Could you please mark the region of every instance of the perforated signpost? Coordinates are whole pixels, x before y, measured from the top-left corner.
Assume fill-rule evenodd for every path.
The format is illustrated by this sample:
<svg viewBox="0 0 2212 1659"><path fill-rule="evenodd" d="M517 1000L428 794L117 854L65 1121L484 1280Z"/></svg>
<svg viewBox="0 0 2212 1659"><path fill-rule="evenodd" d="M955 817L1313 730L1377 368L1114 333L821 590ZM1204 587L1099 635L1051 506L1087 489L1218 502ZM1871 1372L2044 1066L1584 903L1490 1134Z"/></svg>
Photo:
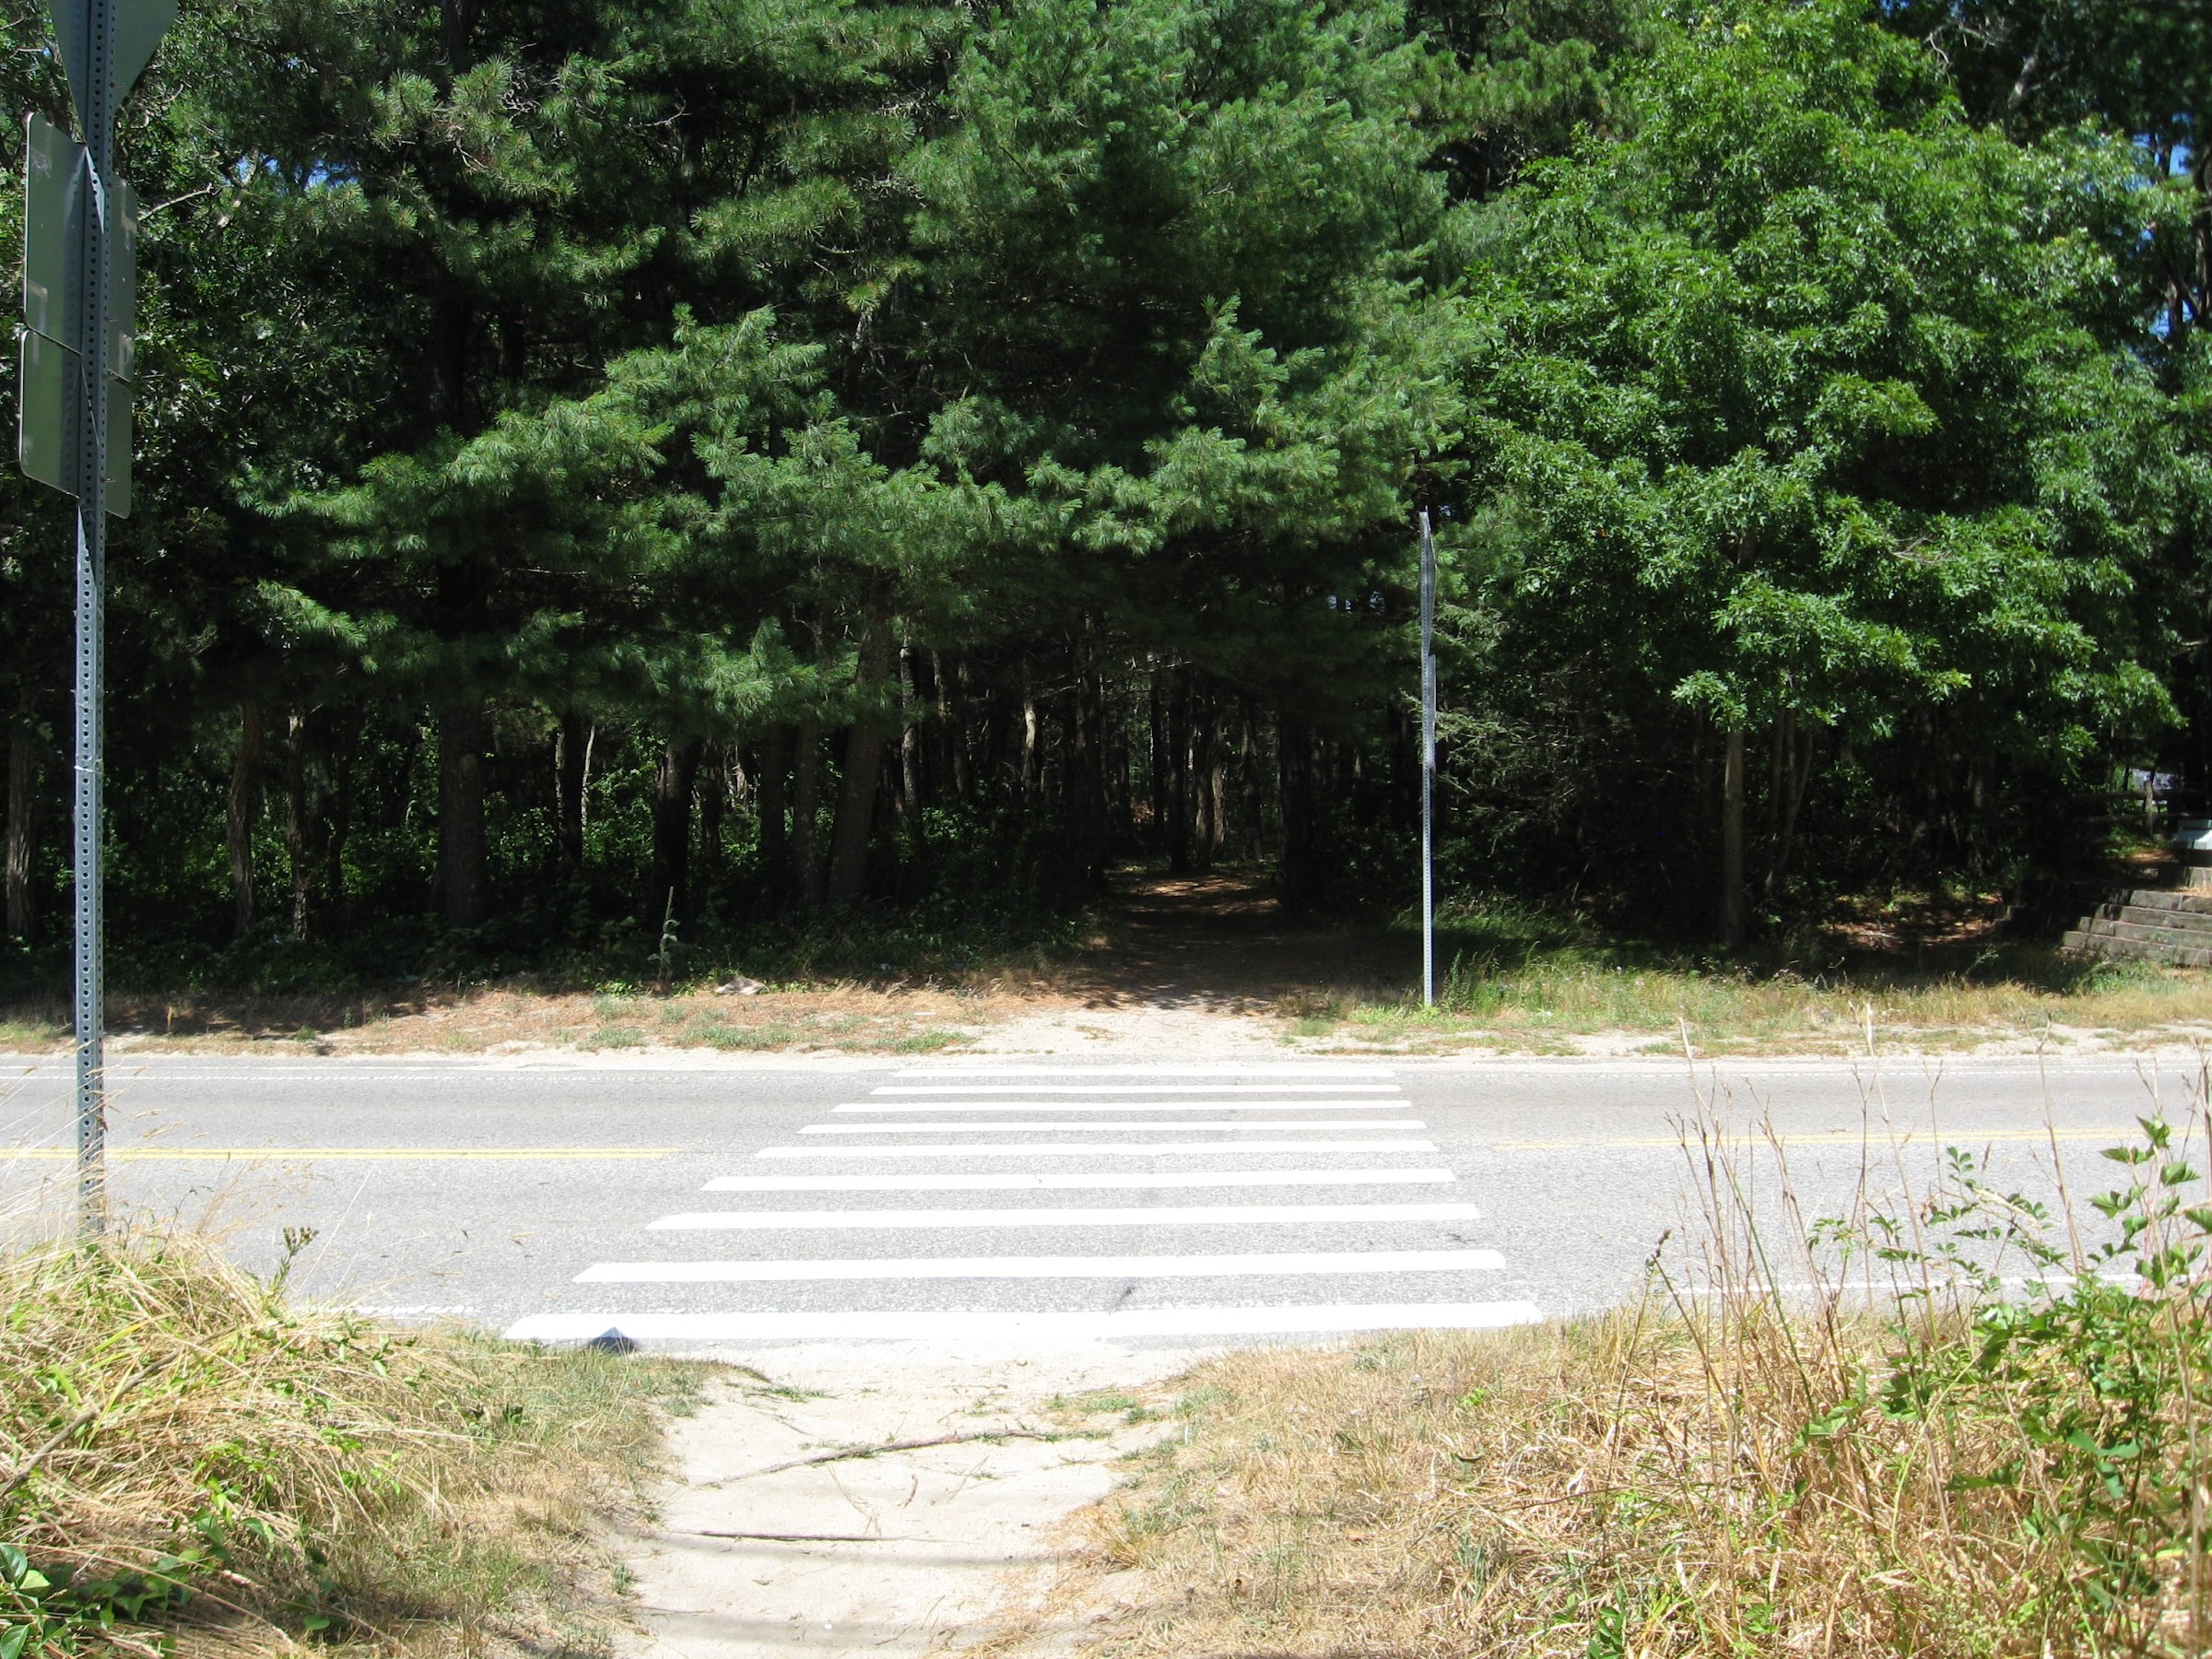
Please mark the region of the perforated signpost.
<svg viewBox="0 0 2212 1659"><path fill-rule="evenodd" d="M84 142L77 142L34 112L28 117L25 175L24 317L19 381L19 463L27 476L76 498L74 824L74 1005L78 1195L82 1226L96 1232L104 1225L103 925L101 843L105 518L128 515L131 505L130 385L135 377L135 249L138 206L130 186L112 171L113 127L117 108L139 77L175 16L176 0L49 0L56 42Z"/></svg>

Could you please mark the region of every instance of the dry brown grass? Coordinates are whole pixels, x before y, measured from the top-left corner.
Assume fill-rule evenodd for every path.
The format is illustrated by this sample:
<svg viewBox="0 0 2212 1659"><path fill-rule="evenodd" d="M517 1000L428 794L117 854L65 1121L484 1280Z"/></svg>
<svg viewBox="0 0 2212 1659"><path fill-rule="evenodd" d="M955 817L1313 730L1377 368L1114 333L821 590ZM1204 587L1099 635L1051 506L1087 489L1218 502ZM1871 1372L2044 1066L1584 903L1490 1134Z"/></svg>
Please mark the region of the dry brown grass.
<svg viewBox="0 0 2212 1659"><path fill-rule="evenodd" d="M117 997L110 1007L111 1045L124 1053L287 1051L312 1054L476 1053L505 1049L791 1051L926 1053L959 1044L988 1019L996 1004L981 994L923 987L887 990L836 983L811 989L722 997L703 989L607 994L479 986L418 991L406 996L364 997L195 993L159 998ZM68 1006L56 997L0 1006L0 1052L59 1052L68 1046Z"/></svg>
<svg viewBox="0 0 2212 1659"><path fill-rule="evenodd" d="M1090 1541L1096 1568L1142 1571L1153 1595L1117 1629L1113 1651L1137 1653L1715 1654L1739 1652L1962 1654L1999 1651L1995 1624L2037 1563L2007 1518L1976 1535L1971 1550L1914 1550L1942 1505L1940 1470L1916 1445L1888 1444L1865 1465L1800 1445L1808 1403L1795 1386L1774 1392L1759 1364L1788 1345L1742 1333L1714 1387L1689 1326L1625 1315L1497 1336L1421 1333L1342 1350L1241 1353L1205 1368L1184 1403L1194 1433L1166 1441L1135 1485L1094 1516Z"/></svg>
<svg viewBox="0 0 2212 1659"><path fill-rule="evenodd" d="M1115 1655L1453 1655L1457 1659L1655 1659L1674 1655L2184 1655L2212 1651L2205 1538L2212 1512L2210 1211L2178 1137L2132 1171L2113 1214L2143 1218L2139 1252L2100 1264L2142 1266L2153 1280L2101 1279L2095 1238L2060 1239L2053 1257L2022 1256L2035 1218L1964 1164L1889 1216L1862 1212L1837 1232L1806 1227L1785 1194L1759 1229L1746 1199L1748 1151L1693 1128L1689 1145L1704 1215L1694 1292L1661 1270L1643 1306L1593 1320L1492 1334L1412 1333L1337 1348L1232 1352L1184 1378L1181 1423L1085 1521L1077 1568L1058 1585L1052 1617L1088 1621L1090 1651ZM2080 1272L2024 1291L2007 1270Z"/></svg>
<svg viewBox="0 0 2212 1659"><path fill-rule="evenodd" d="M288 1652L301 1641L414 1653L608 1653L624 1615L603 1520L633 1508L661 1453L656 1411L688 1398L688 1371L637 1357L544 1353L445 1333L393 1331L348 1314L300 1309L198 1241L136 1236L94 1249L56 1243L0 1256L0 1543L22 1546L49 1576L124 1582L151 1573L190 1587L181 1605L141 1609L188 1654Z"/></svg>

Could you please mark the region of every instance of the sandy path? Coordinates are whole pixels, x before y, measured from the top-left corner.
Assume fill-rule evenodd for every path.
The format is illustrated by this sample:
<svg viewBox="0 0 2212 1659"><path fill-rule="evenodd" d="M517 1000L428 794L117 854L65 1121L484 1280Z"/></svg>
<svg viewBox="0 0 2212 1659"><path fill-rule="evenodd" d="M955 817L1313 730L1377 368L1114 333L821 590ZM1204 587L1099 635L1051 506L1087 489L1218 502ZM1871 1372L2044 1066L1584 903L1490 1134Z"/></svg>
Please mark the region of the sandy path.
<svg viewBox="0 0 2212 1659"><path fill-rule="evenodd" d="M632 1651L642 1659L749 1659L771 1653L919 1655L982 1641L1027 1569L1049 1568L1056 1558L1059 1524L1114 1484L1113 1461L1161 1431L1157 1420L1127 1425L1121 1407L1086 1410L1069 1401L1095 1391L1140 1387L1185 1368L1191 1350L1096 1348L1025 1355L883 1344L796 1347L746 1355L773 1379L771 1383L734 1371L712 1386L707 1406L672 1429L677 1476L659 1495L657 1524L632 1535L627 1554L646 1630ZM829 1451L963 1437L921 1449L777 1468Z"/></svg>

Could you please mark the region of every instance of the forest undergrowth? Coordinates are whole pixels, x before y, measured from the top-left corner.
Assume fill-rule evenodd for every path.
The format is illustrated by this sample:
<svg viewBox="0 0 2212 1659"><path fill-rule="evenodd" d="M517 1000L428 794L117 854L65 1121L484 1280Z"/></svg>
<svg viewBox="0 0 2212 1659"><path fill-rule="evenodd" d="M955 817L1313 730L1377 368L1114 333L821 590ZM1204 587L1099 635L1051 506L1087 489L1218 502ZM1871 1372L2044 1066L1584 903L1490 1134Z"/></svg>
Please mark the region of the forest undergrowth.
<svg viewBox="0 0 2212 1659"><path fill-rule="evenodd" d="M1077 1564L1054 1585L1044 1616L1088 1630L1087 1650L1124 1657L1243 1652L1617 1659L1753 1653L1966 1655L2200 1655L2212 1635L2205 1529L2212 1496L2212 1208L2206 1206L2203 1075L2185 1117L2146 1116L2135 1142L2108 1148L2110 1190L2071 1189L2056 1160L2023 1192L1967 1149L1948 1149L1931 1182L1877 1131L1865 1143L1855 1193L1820 1214L1771 1123L1731 1131L1709 1098L1681 1130L1691 1198L1677 1247L1655 1250L1641 1300L1601 1316L1498 1333L1396 1335L1336 1347L1236 1351L1181 1378L1172 1427L1118 1491L1082 1519Z"/></svg>
<svg viewBox="0 0 2212 1659"><path fill-rule="evenodd" d="M372 979L338 971L322 985L212 959L168 982L126 972L111 998L111 1028L131 1047L276 1048L294 1053L478 1053L498 1048L926 1053L968 1046L1036 1015L1072 1010L1110 1036L1162 1007L1197 1008L1298 1048L1541 1053L1672 1052L1681 1029L1715 1052L1850 1053L1871 1005L1884 1041L1939 1052L2049 1043L2187 1043L2212 1034L2212 975L2199 970L2076 958L2006 921L1994 900L1950 902L1923 895L1845 900L1737 951L1625 934L1571 910L1488 895L1448 904L1439 918L1439 1005L1420 1006L1418 916L1356 910L1283 912L1266 871L1233 867L1183 876L1141 865L1118 872L1105 893L1022 918L953 918L919 932L911 917L768 931L717 949L670 943L657 958L621 953L449 961L443 971ZM0 993L0 1051L45 1051L65 1041L69 1008L62 978Z"/></svg>

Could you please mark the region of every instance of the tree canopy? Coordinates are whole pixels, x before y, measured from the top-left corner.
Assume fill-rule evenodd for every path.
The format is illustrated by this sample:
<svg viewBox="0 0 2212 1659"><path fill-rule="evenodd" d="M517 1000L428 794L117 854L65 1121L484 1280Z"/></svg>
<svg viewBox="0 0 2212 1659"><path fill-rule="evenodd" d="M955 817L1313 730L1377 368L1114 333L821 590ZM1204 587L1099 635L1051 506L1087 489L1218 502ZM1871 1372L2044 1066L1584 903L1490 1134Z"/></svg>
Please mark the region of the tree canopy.
<svg viewBox="0 0 2212 1659"><path fill-rule="evenodd" d="M1448 860L1459 882L1578 896L1648 925L1730 934L1848 883L1969 878L2028 889L2092 850L2132 770L2212 777L2205 557L2212 529L2212 201L2200 131L2211 44L2192 8L2038 0L1023 0L982 9L841 0L361 0L326 7L212 1L185 8L120 135L147 213L139 501L114 545L116 928L151 971L226 972L657 947L827 916L1004 917L1065 905L1121 858L1269 861L1294 900L1396 905L1413 847L1414 515L1433 513L1443 560ZM0 691L10 715L6 931L33 972L59 940L67 680L65 514L15 474L0 488ZM25 109L67 112L36 11L7 22L12 178Z"/></svg>

